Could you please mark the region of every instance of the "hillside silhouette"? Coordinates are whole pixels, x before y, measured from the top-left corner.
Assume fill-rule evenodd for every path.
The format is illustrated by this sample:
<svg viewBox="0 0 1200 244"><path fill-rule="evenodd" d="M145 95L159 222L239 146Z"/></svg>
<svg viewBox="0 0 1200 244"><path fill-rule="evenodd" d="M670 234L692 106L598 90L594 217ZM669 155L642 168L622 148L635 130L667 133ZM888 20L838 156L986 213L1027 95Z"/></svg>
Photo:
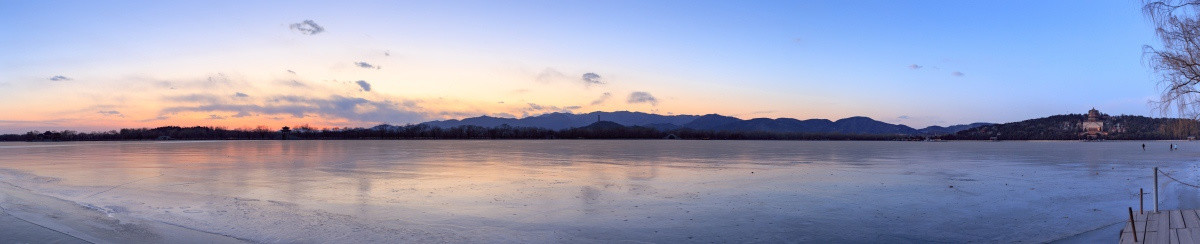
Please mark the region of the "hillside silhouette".
<svg viewBox="0 0 1200 244"><path fill-rule="evenodd" d="M915 129L905 125L891 124L860 116L846 118L833 121L825 119L812 119L802 120L791 118L758 118L746 120L717 114L698 115L662 115L638 112L618 111L614 112L594 112L581 114L561 113L551 113L518 119L484 116L453 120L432 121L421 124L445 128L468 125L489 128L505 125L520 127L533 127L557 130L585 127L599 121L608 121L625 126L635 126L651 128L661 131L669 131L683 129L707 131L787 133L893 135L937 135L948 134L976 126L985 125L990 123L978 123L967 125L955 125L947 127L933 126L921 129Z"/></svg>
<svg viewBox="0 0 1200 244"><path fill-rule="evenodd" d="M1084 114L1066 114L1002 124L983 125L940 137L944 139L961 140L1073 140L1087 139L1082 133L1082 122L1086 121L1088 116ZM1181 140L1200 135L1200 122L1189 119L1165 118L1153 118L1141 116L1125 115L1114 116L1102 115L1100 121L1105 123L1106 135L1102 135L1095 139L1124 140Z"/></svg>

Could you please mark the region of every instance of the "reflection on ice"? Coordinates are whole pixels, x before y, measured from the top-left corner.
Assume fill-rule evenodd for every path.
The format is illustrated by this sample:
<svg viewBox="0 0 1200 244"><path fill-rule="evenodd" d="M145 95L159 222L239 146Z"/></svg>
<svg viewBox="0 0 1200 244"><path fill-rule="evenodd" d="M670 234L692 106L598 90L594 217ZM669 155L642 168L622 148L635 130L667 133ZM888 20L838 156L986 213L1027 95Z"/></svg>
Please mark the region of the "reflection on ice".
<svg viewBox="0 0 1200 244"><path fill-rule="evenodd" d="M804 242L1048 241L1121 221L1120 209L1137 204L1136 189L1149 186L1150 167L1159 166L1187 174L1196 170L1189 159L1199 155L1188 151L1141 151L1140 142L962 142L940 143L898 142L665 141L552 141L272 141L57 143L0 143L0 179L5 213L24 216L71 215L78 219L39 218L31 222L64 228L99 239L152 241L163 232L188 232L203 239L260 242L382 242L386 241L515 242L601 241L703 242L797 241ZM146 236L115 237L87 228L88 223L143 229ZM1163 207L1185 205L1197 194L1171 191ZM56 201L67 204L52 208L21 207Z"/></svg>

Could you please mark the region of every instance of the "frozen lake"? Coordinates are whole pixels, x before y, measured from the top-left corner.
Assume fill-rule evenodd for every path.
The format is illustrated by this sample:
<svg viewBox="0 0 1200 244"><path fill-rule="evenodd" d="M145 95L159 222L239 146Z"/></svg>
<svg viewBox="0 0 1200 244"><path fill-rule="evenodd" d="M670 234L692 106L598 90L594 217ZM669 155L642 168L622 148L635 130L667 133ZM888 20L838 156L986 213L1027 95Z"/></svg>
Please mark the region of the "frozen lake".
<svg viewBox="0 0 1200 244"><path fill-rule="evenodd" d="M1138 208L1138 188L1152 189L1152 167L1157 166L1181 180L1197 183L1200 144L1189 142L877 142L599 140L488 140L484 141L251 141L0 143L0 242L327 242L348 243L371 242L780 242L1046 242L1115 224L1127 219L1126 207ZM1162 208L1200 208L1200 191L1162 178ZM1167 151L1168 143L1181 144L1181 151Z"/></svg>

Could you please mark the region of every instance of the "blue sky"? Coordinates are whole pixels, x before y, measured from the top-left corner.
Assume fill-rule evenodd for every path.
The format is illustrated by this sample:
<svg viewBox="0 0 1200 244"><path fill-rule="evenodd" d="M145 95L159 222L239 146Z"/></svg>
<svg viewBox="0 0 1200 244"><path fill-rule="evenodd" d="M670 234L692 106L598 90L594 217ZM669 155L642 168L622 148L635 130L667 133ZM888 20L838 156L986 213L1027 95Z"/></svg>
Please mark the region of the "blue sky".
<svg viewBox="0 0 1200 244"><path fill-rule="evenodd" d="M1083 113L1093 107L1110 114L1157 115L1146 102L1157 97L1156 81L1142 60L1142 45L1157 45L1151 25L1145 20L1136 1L806 1L801 2L599 1L447 1L425 2L353 1L347 3L251 1L174 2L0 1L0 74L0 132L58 129L96 130L163 125L217 125L237 128L267 125L367 126L384 122L398 124L481 115L520 117L558 111L580 112L625 110L672 114L726 114L744 118L777 117L838 119L857 115L918 127L976 122L1009 122L1064 113ZM310 35L289 27L310 19L325 30ZM588 72L600 77L589 84L582 78Z"/></svg>

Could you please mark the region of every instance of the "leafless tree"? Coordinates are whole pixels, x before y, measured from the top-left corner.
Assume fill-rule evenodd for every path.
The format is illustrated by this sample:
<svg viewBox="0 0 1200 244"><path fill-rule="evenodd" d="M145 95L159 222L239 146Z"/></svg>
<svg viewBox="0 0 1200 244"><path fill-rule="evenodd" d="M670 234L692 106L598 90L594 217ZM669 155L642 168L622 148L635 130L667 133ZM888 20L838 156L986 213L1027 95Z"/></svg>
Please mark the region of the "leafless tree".
<svg viewBox="0 0 1200 244"><path fill-rule="evenodd" d="M1159 49L1148 45L1143 46L1143 53L1149 66L1161 77L1158 83L1162 93L1158 101L1154 101L1157 110L1165 115L1176 113L1181 117L1196 119L1200 116L1200 71L1200 0L1158 0L1160 1L1145 1L1142 11L1146 16L1156 27L1156 33L1163 43Z"/></svg>

